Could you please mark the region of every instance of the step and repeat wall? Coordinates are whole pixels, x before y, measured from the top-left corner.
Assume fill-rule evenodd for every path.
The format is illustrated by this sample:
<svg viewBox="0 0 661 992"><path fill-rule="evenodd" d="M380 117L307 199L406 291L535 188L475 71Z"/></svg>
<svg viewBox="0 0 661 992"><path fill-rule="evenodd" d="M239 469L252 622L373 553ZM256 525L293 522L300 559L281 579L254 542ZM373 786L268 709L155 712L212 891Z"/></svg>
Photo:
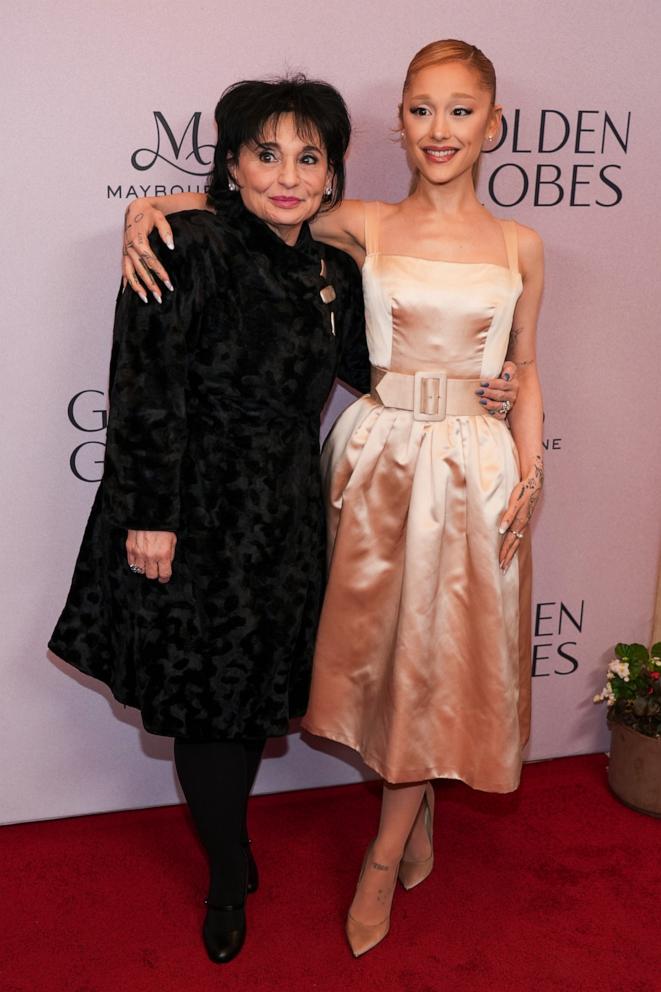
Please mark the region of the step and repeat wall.
<svg viewBox="0 0 661 992"><path fill-rule="evenodd" d="M2 16L6 99L3 109L5 324L2 337L2 685L0 821L9 822L179 801L171 760L171 742L144 734L136 713L115 703L106 689L47 654L45 644L64 600L82 531L101 472L106 421L106 386L113 307L119 278L122 212L134 196L204 188L214 140L212 108L224 87L235 80L301 70L336 84L351 107L356 131L348 168L350 195L396 201L408 190L408 171L393 129L408 60L425 42L457 36L480 45L496 64L504 119L501 139L482 164L479 196L494 213L536 227L546 242L547 287L538 340L545 399L546 492L535 523L533 650L534 714L528 760L605 749L608 741L604 709L593 704L615 641L649 639L659 547L659 445L660 295L655 260L658 249L659 14L655 1L624 3L481 0L465 5L419 0L412 6L391 0L337 1L323 8L302 0L189 5L182 0L91 3L63 0L57 4L24 2ZM358 780L366 772L350 752L293 734L271 746L256 785L261 792ZM338 390L323 429L350 397Z"/></svg>

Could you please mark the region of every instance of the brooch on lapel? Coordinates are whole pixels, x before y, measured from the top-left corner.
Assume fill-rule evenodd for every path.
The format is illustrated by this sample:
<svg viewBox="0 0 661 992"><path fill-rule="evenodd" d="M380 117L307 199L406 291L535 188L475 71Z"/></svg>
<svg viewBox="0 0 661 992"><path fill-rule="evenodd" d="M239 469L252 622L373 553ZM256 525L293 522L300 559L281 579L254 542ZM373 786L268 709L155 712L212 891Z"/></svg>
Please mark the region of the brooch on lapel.
<svg viewBox="0 0 661 992"><path fill-rule="evenodd" d="M324 304L331 304L336 298L336 293L331 283L322 287L319 293ZM321 263L320 274L321 278L325 280L327 276L327 269L325 259L322 258ZM334 336L335 334L335 329L334 314L332 310L330 311L331 325L331 331Z"/></svg>

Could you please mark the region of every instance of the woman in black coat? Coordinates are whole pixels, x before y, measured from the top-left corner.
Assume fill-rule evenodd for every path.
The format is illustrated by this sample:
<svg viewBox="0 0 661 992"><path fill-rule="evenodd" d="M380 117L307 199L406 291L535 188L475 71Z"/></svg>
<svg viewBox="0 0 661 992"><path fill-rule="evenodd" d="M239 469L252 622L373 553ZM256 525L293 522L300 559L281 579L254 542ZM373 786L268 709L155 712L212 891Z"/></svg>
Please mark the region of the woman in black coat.
<svg viewBox="0 0 661 992"><path fill-rule="evenodd" d="M332 206L342 198L350 122L341 96L329 85L300 79L241 83L226 91L215 110L219 133L208 203L219 212L187 211L171 217L177 248L167 259L177 289L145 305L130 291L118 298L110 372L110 409L104 477L94 501L67 602L48 646L78 669L105 682L119 701L139 708L147 731L174 737L176 770L210 860L210 884L203 939L213 961L229 961L241 948L245 933L244 895L258 884L245 824L246 804L266 738L287 733L289 719L306 711L315 629L322 595L325 555L318 440L320 415L336 375L363 392L370 387L359 272L346 254L313 241L306 223L323 205Z"/></svg>

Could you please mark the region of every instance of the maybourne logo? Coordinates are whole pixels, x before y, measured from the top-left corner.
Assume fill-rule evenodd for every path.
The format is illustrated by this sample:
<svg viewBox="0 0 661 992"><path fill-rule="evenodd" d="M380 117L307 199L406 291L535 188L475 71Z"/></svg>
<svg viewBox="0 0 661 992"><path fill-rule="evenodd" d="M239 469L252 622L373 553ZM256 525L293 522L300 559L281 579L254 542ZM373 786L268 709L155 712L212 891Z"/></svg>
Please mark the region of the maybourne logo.
<svg viewBox="0 0 661 992"><path fill-rule="evenodd" d="M152 111L155 128L155 136L152 144L137 148L130 154L130 164L138 173L146 173L158 166L173 168L188 177L194 177L198 182L192 182L182 179L181 183L134 183L113 185L107 184L106 198L128 199L143 196L154 196L184 192L206 192L208 188L206 180L212 166L215 143L203 140L202 112L195 111L185 124L173 125L161 111Z"/></svg>
<svg viewBox="0 0 661 992"><path fill-rule="evenodd" d="M157 160L161 160L187 174L194 176L204 176L208 175L213 157L214 144L201 144L199 136L201 112L195 112L187 123L179 140L176 139L175 134L162 112L153 111L156 128L156 147L152 149L147 147L137 149L131 156L131 163L138 171L146 171L152 168Z"/></svg>

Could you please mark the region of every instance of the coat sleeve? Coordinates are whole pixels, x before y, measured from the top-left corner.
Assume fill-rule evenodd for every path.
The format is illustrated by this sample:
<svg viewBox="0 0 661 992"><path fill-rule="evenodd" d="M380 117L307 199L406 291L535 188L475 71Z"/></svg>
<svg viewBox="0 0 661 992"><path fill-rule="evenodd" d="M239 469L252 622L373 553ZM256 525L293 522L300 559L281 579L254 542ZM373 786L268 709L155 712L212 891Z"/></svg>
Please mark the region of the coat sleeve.
<svg viewBox="0 0 661 992"><path fill-rule="evenodd" d="M175 285L173 294L164 289L162 305L152 299L146 305L129 289L119 295L116 306L110 373L109 412L103 484L104 513L113 524L128 529L177 531L180 520L180 478L182 461L187 443L187 413L186 406L188 351L200 319L200 285L206 277L203 271L196 271L195 247L186 236L185 227L175 232L177 248L166 260ZM154 243L153 249L157 254L160 250Z"/></svg>
<svg viewBox="0 0 661 992"><path fill-rule="evenodd" d="M358 266L346 255L346 261L343 260L341 309L338 315L341 332L341 350L336 377L361 394L370 392L370 371L369 356L365 331L365 315L361 276Z"/></svg>

